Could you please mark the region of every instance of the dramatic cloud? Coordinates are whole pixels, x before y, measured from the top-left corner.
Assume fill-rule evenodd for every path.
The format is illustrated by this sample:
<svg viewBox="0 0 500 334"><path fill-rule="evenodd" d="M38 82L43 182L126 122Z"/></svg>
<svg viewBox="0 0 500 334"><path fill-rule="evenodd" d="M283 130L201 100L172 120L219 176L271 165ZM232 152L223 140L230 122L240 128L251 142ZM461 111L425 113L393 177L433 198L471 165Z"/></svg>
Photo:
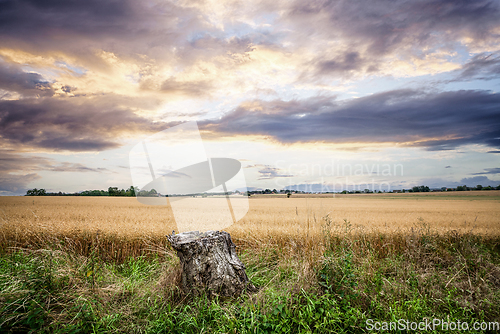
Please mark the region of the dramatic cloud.
<svg viewBox="0 0 500 334"><path fill-rule="evenodd" d="M500 174L500 168L486 168L484 172L474 173L472 174L475 175L481 175L496 174Z"/></svg>
<svg viewBox="0 0 500 334"><path fill-rule="evenodd" d="M58 162L53 159L24 154L10 150L0 150L0 173L21 171L25 172L34 171L40 171L73 172L109 172L108 168L91 168L80 163Z"/></svg>
<svg viewBox="0 0 500 334"><path fill-rule="evenodd" d="M485 176L475 176L477 177L465 178L461 179L459 183L459 185L465 185L469 187L474 187L478 185L489 186L496 186L500 185L500 181L498 181L492 180Z"/></svg>
<svg viewBox="0 0 500 334"><path fill-rule="evenodd" d="M500 55L497 53L492 53L488 54L482 53L475 56L463 66L462 71L457 80L466 80L475 79L490 80L498 78L500 75Z"/></svg>
<svg viewBox="0 0 500 334"><path fill-rule="evenodd" d="M41 75L37 73L27 72L23 71L18 65L5 63L0 56L0 89L16 92L25 95L33 95L37 94L42 95L51 95L53 94L51 86Z"/></svg>
<svg viewBox="0 0 500 334"><path fill-rule="evenodd" d="M334 73L358 71L363 72L370 72L380 67L380 60L392 61L381 66L394 66L398 60L403 60L418 66L422 66L422 59L428 61L434 57L437 63L443 62L458 41L468 47L475 48L488 46L498 49L499 36L495 33L500 21L500 4L496 1L459 1L451 0L389 1L379 0L367 2L358 2L346 0L336 1L325 0L312 2L296 1L285 9L285 14L279 21L295 31L300 44L310 43L309 47L319 52L314 61L316 75L326 75Z"/></svg>
<svg viewBox="0 0 500 334"><path fill-rule="evenodd" d="M63 50L77 55L78 53L89 54L93 51L88 48L112 48L116 51L131 52L135 48L135 52L144 52L166 43L171 43L180 38L191 31L190 26L198 26L198 21L194 20L196 13L189 14L190 10L179 7L172 3L140 3L133 1L56 1L24 1L2 1L0 9L0 34L4 47L20 47L47 51L52 50Z"/></svg>
<svg viewBox="0 0 500 334"><path fill-rule="evenodd" d="M124 133L144 133L160 131L166 128L165 124L153 122L143 117L137 116L128 108L118 106L97 99L88 101L81 101L75 98L67 100L45 99L28 99L16 101L0 101L0 135L3 141L13 145L25 147L34 147L52 150L89 151L104 150L117 147L121 144L116 139Z"/></svg>
<svg viewBox="0 0 500 334"><path fill-rule="evenodd" d="M5 194L9 195L16 194L21 194L25 193L28 184L41 178L38 174L34 173L26 174L14 174L0 173L0 194Z"/></svg>
<svg viewBox="0 0 500 334"><path fill-rule="evenodd" d="M329 60L318 61L317 66L317 75L330 74L341 74L349 73L353 71L359 71L362 67L365 62L360 58L359 52L347 52L347 53L335 59Z"/></svg>
<svg viewBox="0 0 500 334"><path fill-rule="evenodd" d="M265 165L266 166L262 166L262 168L258 170L259 175L259 179L270 179L286 177L286 178L291 177L293 177L293 175L285 174L278 168Z"/></svg>
<svg viewBox="0 0 500 334"><path fill-rule="evenodd" d="M310 80L323 76L342 78L358 73L388 72L395 74L408 71L410 67L416 67L418 71L436 72L453 69L449 58L453 56L457 43L467 48L498 49L499 36L496 30L500 25L500 7L497 1L456 1L448 0L392 1L378 0L369 2L337 1L270 1L244 3L227 1L217 4L207 1L193 3L155 1L141 2L129 1L3 1L0 6L0 36L4 48L21 49L29 52L69 54L88 68L109 68L111 59L102 56L102 50L122 59L132 60L137 64L140 77L149 88L153 69L170 72L159 83L165 81L164 90L170 92L171 83L186 82L169 76L181 75L192 66L202 72L215 65L222 71L235 71L246 68L249 64L268 65L276 61L296 63L298 79ZM276 55L260 54L263 50L272 50ZM193 85L205 82L196 78ZM271 59L277 55L282 59Z"/></svg>
<svg viewBox="0 0 500 334"><path fill-rule="evenodd" d="M280 101L258 101L240 106L227 114L219 120L201 122L204 129L225 134L237 134L269 136L285 143L308 142L355 143L399 143L405 145L425 147L430 150L445 150L472 143L500 147L500 94L483 91L467 91L445 92L436 94L410 90L397 90L348 101L339 102L332 98L313 98L302 100Z"/></svg>
<svg viewBox="0 0 500 334"><path fill-rule="evenodd" d="M7 194L24 194L30 183L42 178L37 172L43 171L56 172L89 172L98 173L111 172L106 168L94 168L86 166L80 163L60 162L54 160L54 159L26 154L22 154L11 150L0 150L0 194L3 192Z"/></svg>
<svg viewBox="0 0 500 334"><path fill-rule="evenodd" d="M485 176L475 176L477 177L463 178L458 181L452 181L448 179L439 178L439 177L421 179L417 183L413 183L413 185L428 185L431 189L436 188L446 187L450 188L454 188L465 185L468 187L475 187L478 185L487 186L491 185L491 186L495 187L500 184L500 181L492 180ZM406 188L411 188L411 186L406 186ZM404 186L401 188L405 188Z"/></svg>

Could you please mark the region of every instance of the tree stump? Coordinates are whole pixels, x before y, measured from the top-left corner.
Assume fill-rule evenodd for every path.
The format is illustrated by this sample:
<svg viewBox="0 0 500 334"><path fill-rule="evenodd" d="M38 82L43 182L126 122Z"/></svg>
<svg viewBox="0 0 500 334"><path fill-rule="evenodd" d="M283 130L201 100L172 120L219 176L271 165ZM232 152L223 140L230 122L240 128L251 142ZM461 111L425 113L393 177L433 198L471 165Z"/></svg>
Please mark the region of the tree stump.
<svg viewBox="0 0 500 334"><path fill-rule="evenodd" d="M192 293L197 295L205 291L210 295L229 296L235 296L240 295L242 291L257 291L255 287L249 280L246 274L244 265L239 259L229 233L221 231L209 231L202 233L195 231L169 235L168 234L167 238L171 245L177 252L182 268L182 274L181 278L182 290L186 293Z"/></svg>

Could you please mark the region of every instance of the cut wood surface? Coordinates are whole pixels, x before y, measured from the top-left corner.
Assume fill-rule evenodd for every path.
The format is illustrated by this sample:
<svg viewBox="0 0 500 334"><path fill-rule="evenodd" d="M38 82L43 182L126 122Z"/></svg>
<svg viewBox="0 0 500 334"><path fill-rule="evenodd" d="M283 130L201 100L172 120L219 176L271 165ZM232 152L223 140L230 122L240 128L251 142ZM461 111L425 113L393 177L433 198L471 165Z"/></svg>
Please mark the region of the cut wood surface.
<svg viewBox="0 0 500 334"><path fill-rule="evenodd" d="M182 288L184 292L189 293L198 294L205 291L212 295L229 296L235 296L240 295L243 290L256 291L255 287L249 280L246 274L244 265L239 259L236 253L235 246L231 239L229 233L222 231L212 231L202 232L194 231L177 234L168 235L167 237L171 245L177 252L182 268Z"/></svg>

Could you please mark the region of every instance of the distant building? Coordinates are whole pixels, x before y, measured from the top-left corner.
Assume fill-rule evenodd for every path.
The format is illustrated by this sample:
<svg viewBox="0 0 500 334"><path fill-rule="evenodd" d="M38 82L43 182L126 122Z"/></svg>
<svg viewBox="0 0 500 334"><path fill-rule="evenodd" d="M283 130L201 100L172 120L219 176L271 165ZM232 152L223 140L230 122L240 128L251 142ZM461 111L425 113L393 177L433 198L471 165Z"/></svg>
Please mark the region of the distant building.
<svg viewBox="0 0 500 334"><path fill-rule="evenodd" d="M391 192L396 193L400 193L403 191L399 190L394 190Z"/></svg>

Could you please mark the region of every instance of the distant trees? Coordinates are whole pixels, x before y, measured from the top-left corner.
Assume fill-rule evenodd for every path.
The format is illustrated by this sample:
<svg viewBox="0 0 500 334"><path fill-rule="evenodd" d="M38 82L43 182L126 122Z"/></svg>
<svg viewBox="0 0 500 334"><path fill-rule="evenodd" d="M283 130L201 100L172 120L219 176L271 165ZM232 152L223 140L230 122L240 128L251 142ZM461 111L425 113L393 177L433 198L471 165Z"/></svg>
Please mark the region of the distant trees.
<svg viewBox="0 0 500 334"><path fill-rule="evenodd" d="M118 187L109 187L108 190L109 196L116 196L125 197L123 196L130 197L135 197L136 195L135 187L131 186L126 190L122 189L118 189Z"/></svg>
<svg viewBox="0 0 500 334"><path fill-rule="evenodd" d="M46 190L44 189L39 189L35 188L27 191L26 196L45 196L46 194Z"/></svg>
<svg viewBox="0 0 500 334"><path fill-rule="evenodd" d="M102 190L87 190L79 192L71 193L64 193L60 191L58 192L48 192L44 189L38 189L36 188L27 190L25 197L26 196L127 196L132 197L136 196L135 190L133 186L126 190L123 189L118 189L118 187L109 187L108 191Z"/></svg>
<svg viewBox="0 0 500 334"><path fill-rule="evenodd" d="M109 196L109 194L107 191L101 190L86 190L79 193L78 192L78 196ZM73 195L75 194L70 194Z"/></svg>
<svg viewBox="0 0 500 334"><path fill-rule="evenodd" d="M412 188L412 192L430 192L430 188L427 186L423 186L424 185L420 186L415 186Z"/></svg>
<svg viewBox="0 0 500 334"><path fill-rule="evenodd" d="M137 194L137 196L144 197L158 197L159 195L155 189L151 189L150 191L142 190L140 190Z"/></svg>
<svg viewBox="0 0 500 334"><path fill-rule="evenodd" d="M120 196L120 192L117 187L110 187L109 186L108 191L109 196Z"/></svg>
<svg viewBox="0 0 500 334"><path fill-rule="evenodd" d="M133 186L129 186L131 187L126 191L125 195L128 196L132 197L136 196L135 192L135 188Z"/></svg>
<svg viewBox="0 0 500 334"><path fill-rule="evenodd" d="M126 197L133 197L137 196L148 197L168 196L159 194L155 189L148 190L141 190L138 188L131 186L127 190L116 187L109 187L108 190L87 190L73 193L53 192L47 192L44 188L38 189L36 188L27 190L25 197L26 196L103 196ZM233 192L236 194L241 194L249 197L255 194L274 194L278 193L282 194L286 194L288 199L293 193L298 194L308 194L308 192L287 189L277 190L266 189L264 190L246 191L242 193L238 191ZM433 188L432 191L464 191L479 190L483 191L492 190L500 190L500 185L496 186L486 186L478 185L474 187L468 187L465 185L454 188L443 187L439 188ZM416 192L429 192L432 190L427 186L422 185L420 186L415 186L407 191L411 193ZM340 194L359 193L363 193L362 191L358 190L343 190ZM364 193L383 193L381 191L372 191L365 188ZM204 194L204 197L208 196L217 195L217 193ZM401 192L407 192L404 188Z"/></svg>

